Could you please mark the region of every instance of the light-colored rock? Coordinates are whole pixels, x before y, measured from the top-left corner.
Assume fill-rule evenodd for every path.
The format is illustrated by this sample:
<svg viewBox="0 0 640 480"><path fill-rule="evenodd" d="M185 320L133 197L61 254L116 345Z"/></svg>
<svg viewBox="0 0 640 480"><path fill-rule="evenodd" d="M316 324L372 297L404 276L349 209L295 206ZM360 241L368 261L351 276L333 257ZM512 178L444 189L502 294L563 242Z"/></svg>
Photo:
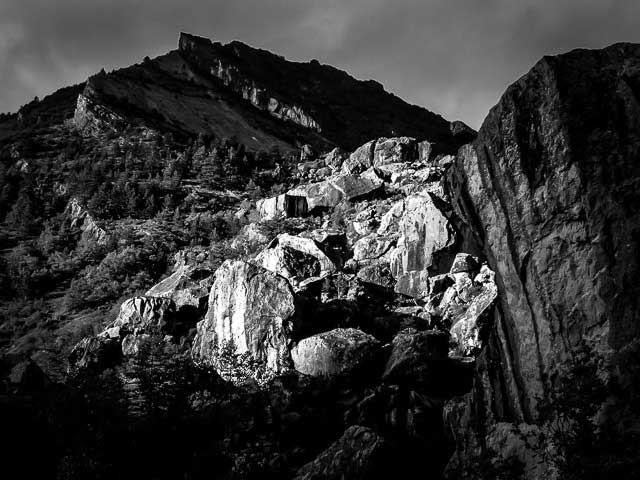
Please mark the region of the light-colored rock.
<svg viewBox="0 0 640 480"><path fill-rule="evenodd" d="M126 356L135 356L139 354L143 349L151 343L151 336L147 334L128 334L122 341L121 348L122 346L122 354Z"/></svg>
<svg viewBox="0 0 640 480"><path fill-rule="evenodd" d="M417 145L415 139L408 137L398 137L394 138L381 138L376 141L373 156L373 166L378 167L386 164L411 162L417 159Z"/></svg>
<svg viewBox="0 0 640 480"><path fill-rule="evenodd" d="M92 239L99 245L106 245L109 239L107 232L103 228L99 226L90 214L80 203L76 198L72 198L69 202L65 210L65 212L71 220L71 228L79 228L82 232L83 237Z"/></svg>
<svg viewBox="0 0 640 480"><path fill-rule="evenodd" d="M342 172L348 174L356 174L364 171L373 166L373 159L376 140L373 140L361 146L352 153L342 164Z"/></svg>
<svg viewBox="0 0 640 480"><path fill-rule="evenodd" d="M455 258L451 267L450 272L452 274L463 272L473 272L479 270L479 265L476 259L472 256L468 254L464 253L458 253Z"/></svg>
<svg viewBox="0 0 640 480"><path fill-rule="evenodd" d="M199 309L203 308L206 303L210 287L213 282L213 273L206 266L200 267L196 264L188 265L186 256L183 252L179 252L176 256L176 262L173 273L154 286L145 293L145 297L151 297L166 298L173 301L177 310L185 306Z"/></svg>
<svg viewBox="0 0 640 480"><path fill-rule="evenodd" d="M450 331L452 336L457 342L457 352L463 355L471 355L479 351L482 346L481 340L479 335L481 326L480 322L494 304L498 296L498 290L496 285L490 276L490 279L481 283L478 289L478 283L472 284L463 288L458 285L459 295L465 303L465 307L463 313L455 318Z"/></svg>
<svg viewBox="0 0 640 480"><path fill-rule="evenodd" d="M413 195L401 201L402 214L398 225L400 236L397 243L397 247L391 255L391 270L396 278L403 274L414 271L426 270L430 267L435 253L451 246L455 240L455 232L447 219L429 196Z"/></svg>
<svg viewBox="0 0 640 480"><path fill-rule="evenodd" d="M285 204L285 195L283 194L277 196L256 201L256 208L262 219L267 220L272 220L280 217L284 215L286 209Z"/></svg>
<svg viewBox="0 0 640 480"><path fill-rule="evenodd" d="M376 234L370 234L358 240L353 246L353 258L358 264L363 265L382 262L389 263L389 254L396 245L397 236L380 236Z"/></svg>
<svg viewBox="0 0 640 480"><path fill-rule="evenodd" d="M418 143L417 147L418 151L418 159L420 162L427 163L431 158L432 153L434 144L428 141L423 141Z"/></svg>
<svg viewBox="0 0 640 480"><path fill-rule="evenodd" d="M352 373L362 368L375 357L380 343L372 336L354 328L343 329L339 328L301 340L291 352L294 368L301 373L314 376L329 376Z"/></svg>
<svg viewBox="0 0 640 480"><path fill-rule="evenodd" d="M429 293L429 275L427 270L419 270L405 273L398 276L395 285L394 292L413 297L417 299L424 299Z"/></svg>
<svg viewBox="0 0 640 480"><path fill-rule="evenodd" d="M348 157L348 153L338 147L336 147L328 153L322 157L326 166L330 168L334 171L339 170L344 162Z"/></svg>
<svg viewBox="0 0 640 480"><path fill-rule="evenodd" d="M253 360L276 372L283 372L289 368L291 335L295 318L294 292L286 279L262 268L242 261L226 260L217 271L209 298L209 309L204 320L198 323L196 336L193 343L192 356L196 362L216 368L219 364L219 357L224 349L231 350L233 354L241 355L246 354Z"/></svg>
<svg viewBox="0 0 640 480"><path fill-rule="evenodd" d="M254 259L254 263L270 271L278 274L297 283L302 280L312 277L322 277L336 270L336 266L328 256L324 253L313 239L285 234L281 234L275 239Z"/></svg>
<svg viewBox="0 0 640 480"><path fill-rule="evenodd" d="M154 329L164 330L169 327L174 320L176 311L175 304L171 299L158 297L133 297L123 302L121 306L117 317L112 326L129 331L144 331Z"/></svg>

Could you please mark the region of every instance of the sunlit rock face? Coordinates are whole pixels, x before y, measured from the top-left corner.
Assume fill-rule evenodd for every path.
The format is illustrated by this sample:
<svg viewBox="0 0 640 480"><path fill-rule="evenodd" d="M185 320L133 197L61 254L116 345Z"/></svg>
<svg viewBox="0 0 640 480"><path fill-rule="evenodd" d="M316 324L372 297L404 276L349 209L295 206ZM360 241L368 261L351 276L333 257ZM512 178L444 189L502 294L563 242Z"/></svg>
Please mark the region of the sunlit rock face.
<svg viewBox="0 0 640 480"><path fill-rule="evenodd" d="M218 366L220 354L227 349L233 354L241 355L246 354L253 360L262 364L274 372L281 372L290 368L290 350L295 310L293 290L285 278L257 266L241 261L226 261L216 272L214 281L209 298L209 309L204 320L198 323L198 331L193 343L192 355L197 362L214 367Z"/></svg>

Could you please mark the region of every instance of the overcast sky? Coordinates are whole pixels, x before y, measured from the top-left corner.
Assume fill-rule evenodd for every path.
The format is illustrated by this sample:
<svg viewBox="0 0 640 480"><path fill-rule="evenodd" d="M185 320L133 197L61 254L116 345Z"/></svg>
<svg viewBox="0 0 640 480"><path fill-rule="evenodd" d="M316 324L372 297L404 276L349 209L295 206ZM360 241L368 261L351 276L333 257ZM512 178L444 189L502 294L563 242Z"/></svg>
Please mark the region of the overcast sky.
<svg viewBox="0 0 640 480"><path fill-rule="evenodd" d="M281 54L289 59L304 61L314 58L345 70L360 79L377 79L388 90L413 103L424 106L450 120L461 119L476 128L507 86L528 70L540 57L582 47L597 48L621 41L640 42L640 0L285 0L0 0L0 112L13 111L37 95L44 96L63 86L80 82L103 67L108 70L140 61L145 55L156 56L176 48L179 31L185 31L226 42L234 39Z"/></svg>

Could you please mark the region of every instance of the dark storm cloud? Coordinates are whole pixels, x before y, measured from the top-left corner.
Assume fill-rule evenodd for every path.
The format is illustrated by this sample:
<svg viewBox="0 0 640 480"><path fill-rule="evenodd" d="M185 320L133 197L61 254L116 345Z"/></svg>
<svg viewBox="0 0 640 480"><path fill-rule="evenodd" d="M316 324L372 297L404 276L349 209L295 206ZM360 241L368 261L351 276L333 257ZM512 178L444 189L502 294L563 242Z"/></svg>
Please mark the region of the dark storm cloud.
<svg viewBox="0 0 640 480"><path fill-rule="evenodd" d="M194 1L144 0L0 0L0 111L13 110L36 95L42 96L62 86L79 82L103 67L107 70L139 61L146 55L154 56L175 48L179 31L184 30L222 41L235 39L282 54L293 60L316 59L346 70L358 78L374 78L407 101L425 106L450 119L462 119L476 128L507 85L526 72L540 57L580 47L598 48L619 41L640 42L640 3L636 0L572 0L540 1L496 0L353 0L349 1L275 0L198 0Z"/></svg>

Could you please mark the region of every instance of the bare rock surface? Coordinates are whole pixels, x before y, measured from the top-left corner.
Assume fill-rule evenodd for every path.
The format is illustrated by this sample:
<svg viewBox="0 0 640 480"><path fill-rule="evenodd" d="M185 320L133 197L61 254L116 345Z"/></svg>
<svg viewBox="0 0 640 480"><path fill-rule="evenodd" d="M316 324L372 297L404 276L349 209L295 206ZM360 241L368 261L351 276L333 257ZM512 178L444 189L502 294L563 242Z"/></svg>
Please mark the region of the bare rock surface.
<svg viewBox="0 0 640 480"><path fill-rule="evenodd" d="M272 371L281 372L289 369L291 335L295 313L294 296L293 290L285 278L257 266L241 261L228 261L217 270L209 298L209 309L204 320L198 323L198 329L192 350L193 358L200 363L216 367L222 350L228 348L232 354L247 354L251 359L264 365Z"/></svg>
<svg viewBox="0 0 640 480"><path fill-rule="evenodd" d="M480 360L473 395L476 402L468 407L483 424L475 432L481 437L499 422L536 423L538 416L538 401L548 397L556 371L580 345L588 345L595 354L607 358L640 334L637 318L640 307L634 280L640 272L638 229L640 213L638 146L640 142L640 46L618 43L602 50L576 50L560 56L542 58L526 75L510 86L486 119L475 142L460 151L450 180L459 212L471 226L496 276L501 306L495 317L490 342ZM463 458L475 448L472 440L458 450L458 458Z"/></svg>
<svg viewBox="0 0 640 480"><path fill-rule="evenodd" d="M379 343L374 337L356 329L336 329L301 340L291 352L294 368L301 373L314 376L327 376L351 373L361 369L374 359Z"/></svg>

